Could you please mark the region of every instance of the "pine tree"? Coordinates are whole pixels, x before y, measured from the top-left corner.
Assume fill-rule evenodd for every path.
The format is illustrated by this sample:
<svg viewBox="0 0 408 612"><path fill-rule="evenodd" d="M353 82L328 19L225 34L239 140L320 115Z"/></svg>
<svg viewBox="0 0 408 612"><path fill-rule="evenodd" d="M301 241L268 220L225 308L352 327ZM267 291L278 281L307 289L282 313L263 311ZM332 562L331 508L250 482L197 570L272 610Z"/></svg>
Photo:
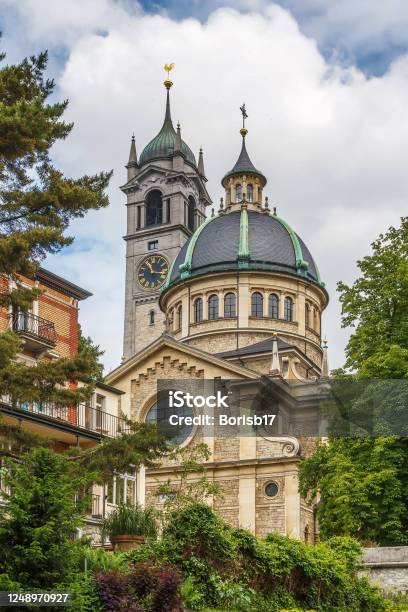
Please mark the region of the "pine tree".
<svg viewBox="0 0 408 612"><path fill-rule="evenodd" d="M36 288L22 287L22 276L33 280L41 263L48 254L55 253L73 242L73 237L65 234L71 221L83 217L90 210L97 210L108 205L106 191L112 172L104 172L91 176L85 175L78 178L67 177L53 165L50 152L54 143L65 140L73 128L72 124L64 122L62 118L69 102L49 102L55 87L54 81L46 78L47 52L23 60L18 65L2 65L0 72L0 307L27 310L41 292ZM60 359L49 363L41 362L34 368L14 361L21 345L15 335L9 331L0 335L0 395L8 395L13 402L34 401L53 401L66 406L89 396L93 379L101 375L96 352L82 349L74 359ZM80 381L85 384L76 389L60 388L68 381ZM4 62L5 55L1 54L0 61Z"/></svg>

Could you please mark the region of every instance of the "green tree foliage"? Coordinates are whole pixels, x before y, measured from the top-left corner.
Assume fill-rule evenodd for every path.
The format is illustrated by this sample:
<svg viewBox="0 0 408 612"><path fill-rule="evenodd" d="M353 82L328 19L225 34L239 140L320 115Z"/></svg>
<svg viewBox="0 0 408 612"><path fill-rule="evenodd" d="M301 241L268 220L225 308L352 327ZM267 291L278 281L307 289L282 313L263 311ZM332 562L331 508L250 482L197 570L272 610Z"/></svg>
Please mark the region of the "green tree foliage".
<svg viewBox="0 0 408 612"><path fill-rule="evenodd" d="M215 608L219 610L251 610L262 612L276 612L286 608L312 609L322 611L354 612L386 610L386 605L376 588L370 586L366 580L356 577L361 555L360 544L349 538L334 538L330 541L313 546L283 536L271 535L261 541L246 530L231 527L215 514L207 504L197 503L176 511L171 517L163 532L162 540L156 543L149 542L129 554L129 559L136 563L143 561L172 564L181 570L184 580L182 591L185 606L194 609Z"/></svg>
<svg viewBox="0 0 408 612"><path fill-rule="evenodd" d="M88 450L71 449L68 459L79 473L87 473L92 481L102 483L106 482L115 474L131 473L139 469L142 464L147 467L158 467L157 461L168 451L167 441L158 433L155 424L142 422L133 422L125 419L126 427L122 434L112 438L106 438L99 444L93 448Z"/></svg>
<svg viewBox="0 0 408 612"><path fill-rule="evenodd" d="M81 524L81 509L75 500L75 495L85 484L84 479L80 477L73 478L72 471L66 459L47 449L39 448L28 453L23 464L13 463L5 479L12 492L7 498L7 505L0 508L0 573L27 589L46 589L68 581L74 569L75 561L74 550L70 542L70 537Z"/></svg>
<svg viewBox="0 0 408 612"><path fill-rule="evenodd" d="M355 328L346 349L346 367L355 371L358 376L368 378L400 378L408 376L408 217L401 218L401 225L397 228L392 227L372 243L372 253L358 262L360 276L351 287L341 282L338 285L342 307L342 326L350 326Z"/></svg>
<svg viewBox="0 0 408 612"><path fill-rule="evenodd" d="M378 379L408 379L408 218L402 218L400 227L391 229L372 243L372 253L358 262L361 276L350 286L339 282L343 326L350 326L354 329L346 349L346 369L335 372L339 380L367 381L363 399L350 403L353 415L363 416L364 406L373 411L375 436L360 438L332 438L328 446L320 446L314 456L302 463L300 470L301 494L313 497L319 490L321 498L318 511L322 536L351 535L363 542L384 545L408 543L408 438L380 437L382 426L387 436L387 429L381 421L382 412L387 418L388 424L392 424L394 416L400 420L402 434L406 429L406 380L392 382ZM388 389L388 402L384 400L384 384Z"/></svg>
<svg viewBox="0 0 408 612"><path fill-rule="evenodd" d="M73 238L65 233L71 221L82 217L90 210L96 210L109 205L105 194L112 172L74 178L67 177L53 165L50 155L51 147L68 136L73 126L62 120L68 101L50 103L49 99L54 90L54 82L45 77L47 54L42 53L24 60L18 65L2 65L0 71L0 307L27 310L40 293L39 289L22 287L21 277L33 279L42 261L48 254L55 253L72 242ZM0 335L0 395L9 395L13 402L56 402L65 406L82 400L90 394L90 381L101 373L97 359L100 354L99 349L83 339L82 350L74 359L60 359L48 364L41 363L35 368L14 361L20 345L11 331ZM79 389L60 388L71 379L87 383ZM0 61L4 61L5 55L1 54Z"/></svg>
<svg viewBox="0 0 408 612"><path fill-rule="evenodd" d="M69 102L47 103L54 89L54 82L44 77L47 61L47 53L42 53L23 60L20 64L3 66L0 72L0 269L18 284L17 291L1 293L1 305L29 306L35 293L21 289L19 274L33 279L39 263L47 254L54 253L73 242L73 238L64 234L71 220L84 216L87 211L107 206L109 201L104 193L112 173L106 173L74 179L66 177L53 166L50 157L50 149L54 143L67 137L74 126L63 121L62 116Z"/></svg>
<svg viewBox="0 0 408 612"><path fill-rule="evenodd" d="M93 449L66 455L58 454L42 445L44 441L37 437L37 447L18 454L5 450L0 453L5 457L5 465L2 469L2 480L10 494L5 493L7 504L0 507L0 587L9 588L14 583L23 588L47 588L57 584L67 584L76 565L78 554L68 540L77 527L81 525L91 485L94 481L103 482L117 472L130 472L139 468L142 463L148 466L155 465L154 461L167 449L166 443L158 434L154 425L143 423L129 424L129 431L118 438L105 440ZM34 437L28 440L24 437L19 441L25 444L34 444Z"/></svg>
<svg viewBox="0 0 408 612"><path fill-rule="evenodd" d="M102 362L101 364L100 358L104 355L105 351L101 349L99 345L97 345L93 342L92 338L88 336L84 336L81 326L79 325L78 349L78 353L83 356L88 356L91 363L94 364L94 372L92 376L93 379L98 382L103 382L103 375L104 367Z"/></svg>

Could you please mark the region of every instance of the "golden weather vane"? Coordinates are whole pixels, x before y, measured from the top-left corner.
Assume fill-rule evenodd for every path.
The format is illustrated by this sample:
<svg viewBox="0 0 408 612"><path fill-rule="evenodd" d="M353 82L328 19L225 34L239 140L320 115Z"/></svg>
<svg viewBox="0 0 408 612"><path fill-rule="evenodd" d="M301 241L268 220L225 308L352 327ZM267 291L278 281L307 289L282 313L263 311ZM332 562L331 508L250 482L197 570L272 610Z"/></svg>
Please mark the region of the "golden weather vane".
<svg viewBox="0 0 408 612"><path fill-rule="evenodd" d="M243 137L245 137L248 132L248 131L245 126L245 119L249 118L248 117L248 113L247 115L245 103L243 103L243 104L240 108L243 120L242 129L241 127L240 132Z"/></svg>
<svg viewBox="0 0 408 612"><path fill-rule="evenodd" d="M167 78L164 82L165 87L168 89L173 85L173 83L170 78L170 73L173 69L175 65L173 61L172 63L167 63L164 65L164 69L167 73Z"/></svg>

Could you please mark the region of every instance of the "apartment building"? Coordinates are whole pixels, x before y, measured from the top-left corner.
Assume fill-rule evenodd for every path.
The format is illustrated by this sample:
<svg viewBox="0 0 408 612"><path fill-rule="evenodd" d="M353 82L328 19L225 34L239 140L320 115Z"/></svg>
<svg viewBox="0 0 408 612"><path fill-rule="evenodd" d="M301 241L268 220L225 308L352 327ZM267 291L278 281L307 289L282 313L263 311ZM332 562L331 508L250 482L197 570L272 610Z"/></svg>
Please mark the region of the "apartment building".
<svg viewBox="0 0 408 612"><path fill-rule="evenodd" d="M78 349L78 315L80 302L92 296L90 292L41 267L34 280L24 279L23 284L29 287L37 287L41 292L28 312L0 308L0 333L10 329L20 337L21 349L17 359L33 366L40 361L50 361L64 357L74 357ZM4 422L44 436L53 440L55 450L61 452L73 446L84 449L91 448L107 437L117 437L124 429L124 421L120 415L120 400L123 392L110 385L98 383L89 402L67 407L59 406L51 403L35 402L14 403L6 396L0 396L0 415ZM119 476L104 487L94 485L85 531L91 533L97 542L99 531L98 527L102 519L119 500L126 499L130 502L142 501L137 488L137 479L135 475ZM4 276L0 281L3 287L9 282ZM120 485L123 480L124 488L122 497L120 491Z"/></svg>

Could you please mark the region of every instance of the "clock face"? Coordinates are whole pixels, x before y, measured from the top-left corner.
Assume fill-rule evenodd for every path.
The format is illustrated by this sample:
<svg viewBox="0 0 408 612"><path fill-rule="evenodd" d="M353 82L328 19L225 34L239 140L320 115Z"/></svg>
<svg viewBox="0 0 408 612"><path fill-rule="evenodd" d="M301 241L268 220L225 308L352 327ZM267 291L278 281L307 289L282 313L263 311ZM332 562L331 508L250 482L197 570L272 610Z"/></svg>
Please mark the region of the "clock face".
<svg viewBox="0 0 408 612"><path fill-rule="evenodd" d="M143 260L143 261L140 265L138 271L138 280L141 286L146 289L152 289L160 287L165 282L169 269L168 261L162 255L152 255Z"/></svg>

